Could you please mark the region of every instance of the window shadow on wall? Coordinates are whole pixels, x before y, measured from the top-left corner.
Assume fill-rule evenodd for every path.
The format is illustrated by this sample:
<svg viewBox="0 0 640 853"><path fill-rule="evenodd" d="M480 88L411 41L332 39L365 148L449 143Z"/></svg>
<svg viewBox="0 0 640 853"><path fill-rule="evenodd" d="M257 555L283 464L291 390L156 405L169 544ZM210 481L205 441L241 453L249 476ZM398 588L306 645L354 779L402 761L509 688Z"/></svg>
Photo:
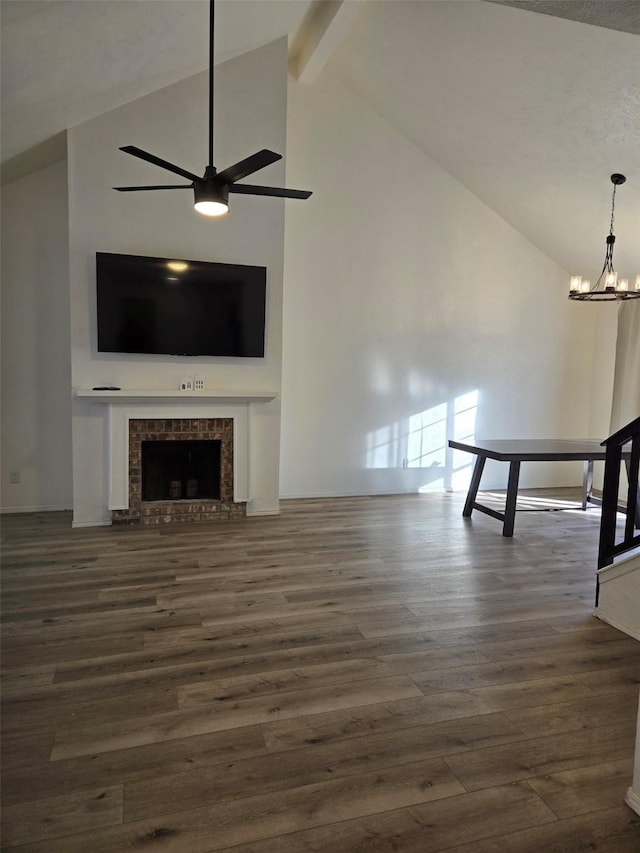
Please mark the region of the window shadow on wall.
<svg viewBox="0 0 640 853"><path fill-rule="evenodd" d="M366 467L370 469L388 468L419 469L424 473L418 492L463 490L468 487L474 459L472 455L449 448L448 441L452 439L459 441L474 442L479 396L478 390L473 390L370 432L367 436Z"/></svg>

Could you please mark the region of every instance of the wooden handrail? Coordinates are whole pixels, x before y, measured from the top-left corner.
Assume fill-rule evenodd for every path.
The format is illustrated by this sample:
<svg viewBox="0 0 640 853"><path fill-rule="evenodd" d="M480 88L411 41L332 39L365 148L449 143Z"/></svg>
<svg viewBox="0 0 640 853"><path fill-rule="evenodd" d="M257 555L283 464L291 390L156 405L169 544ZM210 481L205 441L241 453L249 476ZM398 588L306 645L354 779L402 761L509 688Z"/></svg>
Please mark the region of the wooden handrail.
<svg viewBox="0 0 640 853"><path fill-rule="evenodd" d="M611 444L616 444L625 443L631 439L636 435L640 434L640 416L621 428L601 442L602 446L607 446Z"/></svg>

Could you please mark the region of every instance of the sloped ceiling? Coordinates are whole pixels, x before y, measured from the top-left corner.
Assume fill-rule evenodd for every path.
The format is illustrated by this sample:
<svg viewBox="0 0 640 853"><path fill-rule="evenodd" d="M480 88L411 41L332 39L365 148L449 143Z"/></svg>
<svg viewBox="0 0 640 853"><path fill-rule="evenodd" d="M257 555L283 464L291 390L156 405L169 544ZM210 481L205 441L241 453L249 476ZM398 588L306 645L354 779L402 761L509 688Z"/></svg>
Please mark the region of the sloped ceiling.
<svg viewBox="0 0 640 853"><path fill-rule="evenodd" d="M629 180L618 190L616 217L616 267L630 275L640 271L640 43L636 0L532 2L467 0L373 0L362 4L327 68L356 90L381 115L564 268L595 277L602 263L609 222L612 171L624 172ZM27 0L2 0L2 162L9 166L68 127L207 67L207 0ZM313 0L218 0L216 60L221 61L287 34L294 37L308 14ZM390 163L382 184L392 187L394 164Z"/></svg>
<svg viewBox="0 0 640 853"><path fill-rule="evenodd" d="M205 0L35 0L2 0L0 5L2 78L2 160L3 164L74 125L203 70L208 67L209 5ZM216 7L216 62L223 61L297 31L313 0L218 0Z"/></svg>
<svg viewBox="0 0 640 853"><path fill-rule="evenodd" d="M329 63L328 69L352 86L375 110L524 235L565 268L595 279L602 265L609 226L612 172L623 172L629 181L618 190L616 208L616 267L630 276L640 272L640 36L539 14L490 2L404 2L367 2ZM382 182L393 185L393 163Z"/></svg>
<svg viewBox="0 0 640 853"><path fill-rule="evenodd" d="M591 0L489 0L495 3L562 18L630 33L640 34L640 3L636 0Z"/></svg>

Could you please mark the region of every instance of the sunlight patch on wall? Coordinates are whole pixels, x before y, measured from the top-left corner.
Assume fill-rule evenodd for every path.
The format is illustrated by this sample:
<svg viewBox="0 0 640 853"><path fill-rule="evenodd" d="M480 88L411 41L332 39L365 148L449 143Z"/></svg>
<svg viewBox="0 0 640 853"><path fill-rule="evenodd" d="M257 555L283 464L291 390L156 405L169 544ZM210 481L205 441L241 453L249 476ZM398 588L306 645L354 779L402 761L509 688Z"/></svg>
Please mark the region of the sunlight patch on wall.
<svg viewBox="0 0 640 853"><path fill-rule="evenodd" d="M425 481L418 486L418 492L466 489L470 480L473 458L468 454L450 449L447 444L450 439L472 442L475 437L479 392L475 390L450 400L440 403L404 419L370 432L367 437L366 467L370 469L418 469L426 474Z"/></svg>
<svg viewBox="0 0 640 853"><path fill-rule="evenodd" d="M453 401L452 426L452 433L447 438L462 442L473 443L475 438L479 392L476 390L458 397ZM447 449L451 455L450 474L450 480L446 487L447 491L458 490L464 490L468 488L475 457L462 451Z"/></svg>
<svg viewBox="0 0 640 853"><path fill-rule="evenodd" d="M397 422L369 433L367 437L367 468L389 468L402 467L402 453L401 424Z"/></svg>
<svg viewBox="0 0 640 853"><path fill-rule="evenodd" d="M406 467L413 468L428 468L439 467L444 470L446 462L448 405L443 403L410 417L408 423L407 448L406 457L408 461Z"/></svg>

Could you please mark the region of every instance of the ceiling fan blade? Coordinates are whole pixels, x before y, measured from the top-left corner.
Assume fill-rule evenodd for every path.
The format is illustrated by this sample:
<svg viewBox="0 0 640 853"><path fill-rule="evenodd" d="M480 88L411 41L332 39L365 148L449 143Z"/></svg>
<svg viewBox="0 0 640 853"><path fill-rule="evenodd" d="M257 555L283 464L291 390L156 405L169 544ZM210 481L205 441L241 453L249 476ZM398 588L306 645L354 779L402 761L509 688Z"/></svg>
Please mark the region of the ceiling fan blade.
<svg viewBox="0 0 640 853"><path fill-rule="evenodd" d="M191 180L199 181L201 178L175 165L153 155L135 146L123 146L120 150L179 175Z"/></svg>
<svg viewBox="0 0 640 853"><path fill-rule="evenodd" d="M234 193L256 195L278 197L301 199L306 199L310 197L313 192L292 189L278 188L245 184L231 184L229 187L229 192Z"/></svg>
<svg viewBox="0 0 640 853"><path fill-rule="evenodd" d="M193 189L192 183L187 185L164 185L142 186L112 187L113 189L122 192L146 191L153 190L189 189Z"/></svg>
<svg viewBox="0 0 640 853"><path fill-rule="evenodd" d="M264 149L225 169L217 174L217 178L226 183L233 183L281 159L283 155Z"/></svg>

